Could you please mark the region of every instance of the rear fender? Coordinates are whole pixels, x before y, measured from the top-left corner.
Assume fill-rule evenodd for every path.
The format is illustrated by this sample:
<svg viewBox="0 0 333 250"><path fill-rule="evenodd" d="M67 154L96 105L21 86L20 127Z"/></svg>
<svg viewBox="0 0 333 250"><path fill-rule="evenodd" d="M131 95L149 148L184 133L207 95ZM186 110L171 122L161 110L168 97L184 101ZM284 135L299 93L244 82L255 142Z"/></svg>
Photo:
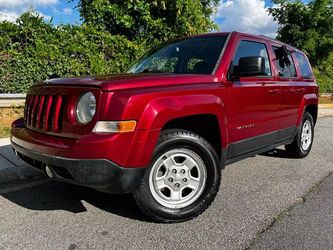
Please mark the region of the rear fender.
<svg viewBox="0 0 333 250"><path fill-rule="evenodd" d="M310 105L318 105L318 97L317 95L313 93L314 94L308 94L304 95L301 101L298 111L297 127L299 127L301 123L306 107Z"/></svg>

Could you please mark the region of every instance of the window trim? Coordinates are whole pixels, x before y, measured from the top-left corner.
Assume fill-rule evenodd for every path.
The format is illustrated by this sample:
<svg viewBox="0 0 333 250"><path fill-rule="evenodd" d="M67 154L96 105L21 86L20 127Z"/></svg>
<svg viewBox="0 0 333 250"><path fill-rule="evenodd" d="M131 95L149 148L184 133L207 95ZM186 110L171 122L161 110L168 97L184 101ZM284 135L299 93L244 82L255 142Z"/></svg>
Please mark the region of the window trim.
<svg viewBox="0 0 333 250"><path fill-rule="evenodd" d="M229 43L229 41L231 37L233 32L229 32L226 38L225 42L221 51L219 57L213 70L211 74L211 76L216 76L216 74L221 65L221 62L224 55L227 47Z"/></svg>

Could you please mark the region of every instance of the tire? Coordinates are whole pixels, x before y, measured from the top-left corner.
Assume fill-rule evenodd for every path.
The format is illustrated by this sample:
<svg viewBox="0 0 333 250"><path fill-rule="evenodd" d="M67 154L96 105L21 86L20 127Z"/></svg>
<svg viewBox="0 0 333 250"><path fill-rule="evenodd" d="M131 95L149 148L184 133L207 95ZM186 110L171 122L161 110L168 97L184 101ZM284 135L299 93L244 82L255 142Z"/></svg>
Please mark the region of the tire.
<svg viewBox="0 0 333 250"><path fill-rule="evenodd" d="M221 177L221 171L217 154L211 145L203 138L198 135L188 131L176 129L162 131L153 155L151 166L146 172L141 184L137 191L134 192L134 197L139 208L151 219L158 222L179 222L191 219L199 215L208 208L213 201L219 189Z"/></svg>
<svg viewBox="0 0 333 250"><path fill-rule="evenodd" d="M296 134L292 143L288 145L284 145L287 152L291 157L298 158L303 158L307 156L311 150L313 142L314 136L314 123L312 115L310 113L306 112L303 117L301 126L299 128Z"/></svg>

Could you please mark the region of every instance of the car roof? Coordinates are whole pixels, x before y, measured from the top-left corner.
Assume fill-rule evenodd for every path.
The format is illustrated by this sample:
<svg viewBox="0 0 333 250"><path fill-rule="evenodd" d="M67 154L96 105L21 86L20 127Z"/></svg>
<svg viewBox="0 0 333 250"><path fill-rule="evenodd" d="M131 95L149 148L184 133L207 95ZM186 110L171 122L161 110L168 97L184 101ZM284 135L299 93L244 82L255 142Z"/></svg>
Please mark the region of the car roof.
<svg viewBox="0 0 333 250"><path fill-rule="evenodd" d="M300 51L300 50L293 46L289 44L287 44L283 42L276 39L274 39L270 37L262 35L257 35L245 33L233 31L232 33L236 35L237 36L245 36L250 37L255 39L264 40L273 43L278 44L282 46L282 45L286 45L289 49L292 49L296 51Z"/></svg>
<svg viewBox="0 0 333 250"><path fill-rule="evenodd" d="M283 42L276 39L271 38L267 36L262 35L258 35L240 32L234 31L231 32L214 32L196 35L192 36L193 37L209 36L224 35L230 35L238 37L241 36L247 36L245 37L256 39L270 42L276 44L283 46L281 45L285 45L289 48L287 49L304 54L304 52L289 44L287 44Z"/></svg>

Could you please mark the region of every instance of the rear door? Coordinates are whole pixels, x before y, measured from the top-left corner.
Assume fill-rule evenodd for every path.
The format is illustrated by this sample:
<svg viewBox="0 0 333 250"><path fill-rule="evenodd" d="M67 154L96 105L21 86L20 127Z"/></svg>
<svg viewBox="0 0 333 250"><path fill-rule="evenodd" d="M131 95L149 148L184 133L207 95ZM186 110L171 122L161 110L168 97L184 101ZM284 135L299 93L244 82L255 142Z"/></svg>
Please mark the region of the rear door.
<svg viewBox="0 0 333 250"><path fill-rule="evenodd" d="M300 78L297 74L293 54L288 55L288 58L291 64L286 63L285 60L278 59L276 56L276 50L282 45L272 45L273 54L274 58L273 57L276 79L277 77L277 83L280 87L281 93L280 92L281 97L279 105L280 107L280 125L279 140L282 141L291 138L294 134L296 130L296 125L298 117L298 111L301 100L305 89L303 85L300 81Z"/></svg>
<svg viewBox="0 0 333 250"><path fill-rule="evenodd" d="M278 140L277 133L280 127L279 116L280 87L276 84L272 75L272 69L269 56L267 43L252 39L244 38L239 41L230 66L229 75L237 75L239 60L242 57L263 57L265 60L265 74L256 76L233 78L229 90L228 120L229 137L230 145L228 158L233 158L265 147L273 144Z"/></svg>

